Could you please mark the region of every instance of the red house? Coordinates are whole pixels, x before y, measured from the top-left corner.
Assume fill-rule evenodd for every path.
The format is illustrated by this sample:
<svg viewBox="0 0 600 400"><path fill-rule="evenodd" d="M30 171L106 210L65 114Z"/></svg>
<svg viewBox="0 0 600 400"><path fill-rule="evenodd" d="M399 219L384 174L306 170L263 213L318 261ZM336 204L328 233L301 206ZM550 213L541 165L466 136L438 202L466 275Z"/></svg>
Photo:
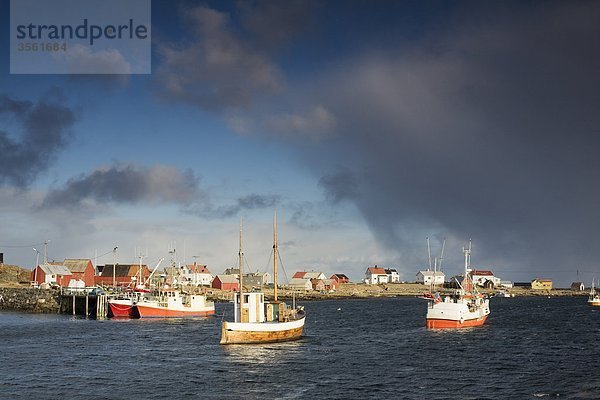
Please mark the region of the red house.
<svg viewBox="0 0 600 400"><path fill-rule="evenodd" d="M114 280L117 286L128 286L139 280L140 268L139 264L117 264L114 267ZM97 285L109 286L113 286L113 264L107 264L101 268L101 275L94 278ZM148 279L150 275L150 271L147 265L141 265L142 283Z"/></svg>
<svg viewBox="0 0 600 400"><path fill-rule="evenodd" d="M56 284L61 286L68 287L69 283L72 278L72 274L65 266L59 265L54 265L46 264L37 266L31 273L31 281L35 282L37 285L41 285L45 284L50 285Z"/></svg>
<svg viewBox="0 0 600 400"><path fill-rule="evenodd" d="M235 276L231 275L218 275L212 280L211 287L222 290L228 290L239 291L239 284L238 280Z"/></svg>
<svg viewBox="0 0 600 400"><path fill-rule="evenodd" d="M330 279L335 280L338 284L349 283L349 278L344 274L333 274L330 278Z"/></svg>
<svg viewBox="0 0 600 400"><path fill-rule="evenodd" d="M64 265L73 274L71 279L80 280L84 282L86 287L90 287L95 285L95 270L91 260L89 259L65 259L63 263L50 263L53 265Z"/></svg>

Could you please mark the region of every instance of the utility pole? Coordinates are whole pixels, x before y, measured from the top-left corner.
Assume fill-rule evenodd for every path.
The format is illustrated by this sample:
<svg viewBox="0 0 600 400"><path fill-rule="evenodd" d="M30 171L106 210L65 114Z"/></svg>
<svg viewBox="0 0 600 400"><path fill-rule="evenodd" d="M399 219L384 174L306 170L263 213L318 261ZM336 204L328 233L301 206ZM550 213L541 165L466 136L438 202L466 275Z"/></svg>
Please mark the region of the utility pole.
<svg viewBox="0 0 600 400"><path fill-rule="evenodd" d="M113 250L113 291L116 287L116 254L118 247L119 246L115 246Z"/></svg>

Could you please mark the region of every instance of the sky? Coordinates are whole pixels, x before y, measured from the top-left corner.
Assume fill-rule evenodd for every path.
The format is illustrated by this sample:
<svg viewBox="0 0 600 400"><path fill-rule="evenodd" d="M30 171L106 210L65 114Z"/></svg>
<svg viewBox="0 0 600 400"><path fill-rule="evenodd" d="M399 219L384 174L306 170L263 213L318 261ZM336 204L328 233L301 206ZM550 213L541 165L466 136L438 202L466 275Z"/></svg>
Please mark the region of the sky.
<svg viewBox="0 0 600 400"><path fill-rule="evenodd" d="M597 249L600 239L600 73L600 3L593 1L412 1L394 2L344 1L152 1L152 74L90 75L9 74L9 0L0 0L0 248L6 262L31 268L46 240L49 259L98 257L98 264L111 263L115 245L119 263L137 262L136 253L148 254L143 262L153 265L175 248L178 261L205 263L214 274L236 264L240 218L244 220L244 252L251 270L267 271L272 246L273 212L276 208L279 245L286 276L300 270L321 270L327 274L346 273L354 282L363 278L366 268L375 265L398 269L402 280L414 281L417 271L428 266L427 236L435 258L446 240L442 268L449 277L462 271L462 247L473 239L472 266L492 270L504 280L520 281L551 277L557 286L600 278Z"/></svg>

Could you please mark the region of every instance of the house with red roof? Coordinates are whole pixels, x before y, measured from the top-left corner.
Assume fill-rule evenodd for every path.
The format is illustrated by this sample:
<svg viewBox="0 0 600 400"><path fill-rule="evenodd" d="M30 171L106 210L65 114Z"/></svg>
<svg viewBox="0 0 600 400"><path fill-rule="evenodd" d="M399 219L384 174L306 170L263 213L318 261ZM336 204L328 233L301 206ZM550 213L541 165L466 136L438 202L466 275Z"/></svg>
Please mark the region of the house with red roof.
<svg viewBox="0 0 600 400"><path fill-rule="evenodd" d="M481 270L473 269L470 273L472 280L474 284L481 287L492 288L499 286L501 281L499 277L494 276L494 273L490 270Z"/></svg>
<svg viewBox="0 0 600 400"><path fill-rule="evenodd" d="M389 283L389 277L384 268L380 268L376 266L367 268L365 276L365 283L370 284L380 284Z"/></svg>
<svg viewBox="0 0 600 400"><path fill-rule="evenodd" d="M338 285L339 284L349 283L349 278L344 274L338 273L331 275L330 279L337 281Z"/></svg>

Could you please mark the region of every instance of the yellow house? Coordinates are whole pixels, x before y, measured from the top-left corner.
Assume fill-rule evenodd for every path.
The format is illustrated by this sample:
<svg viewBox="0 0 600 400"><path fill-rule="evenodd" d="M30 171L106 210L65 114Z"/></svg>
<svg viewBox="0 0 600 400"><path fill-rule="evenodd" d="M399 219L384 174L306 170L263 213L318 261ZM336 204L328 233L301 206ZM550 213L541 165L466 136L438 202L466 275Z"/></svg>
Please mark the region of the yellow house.
<svg viewBox="0 0 600 400"><path fill-rule="evenodd" d="M536 279L532 280L531 285L532 290L551 290L552 288L553 283L551 279Z"/></svg>

